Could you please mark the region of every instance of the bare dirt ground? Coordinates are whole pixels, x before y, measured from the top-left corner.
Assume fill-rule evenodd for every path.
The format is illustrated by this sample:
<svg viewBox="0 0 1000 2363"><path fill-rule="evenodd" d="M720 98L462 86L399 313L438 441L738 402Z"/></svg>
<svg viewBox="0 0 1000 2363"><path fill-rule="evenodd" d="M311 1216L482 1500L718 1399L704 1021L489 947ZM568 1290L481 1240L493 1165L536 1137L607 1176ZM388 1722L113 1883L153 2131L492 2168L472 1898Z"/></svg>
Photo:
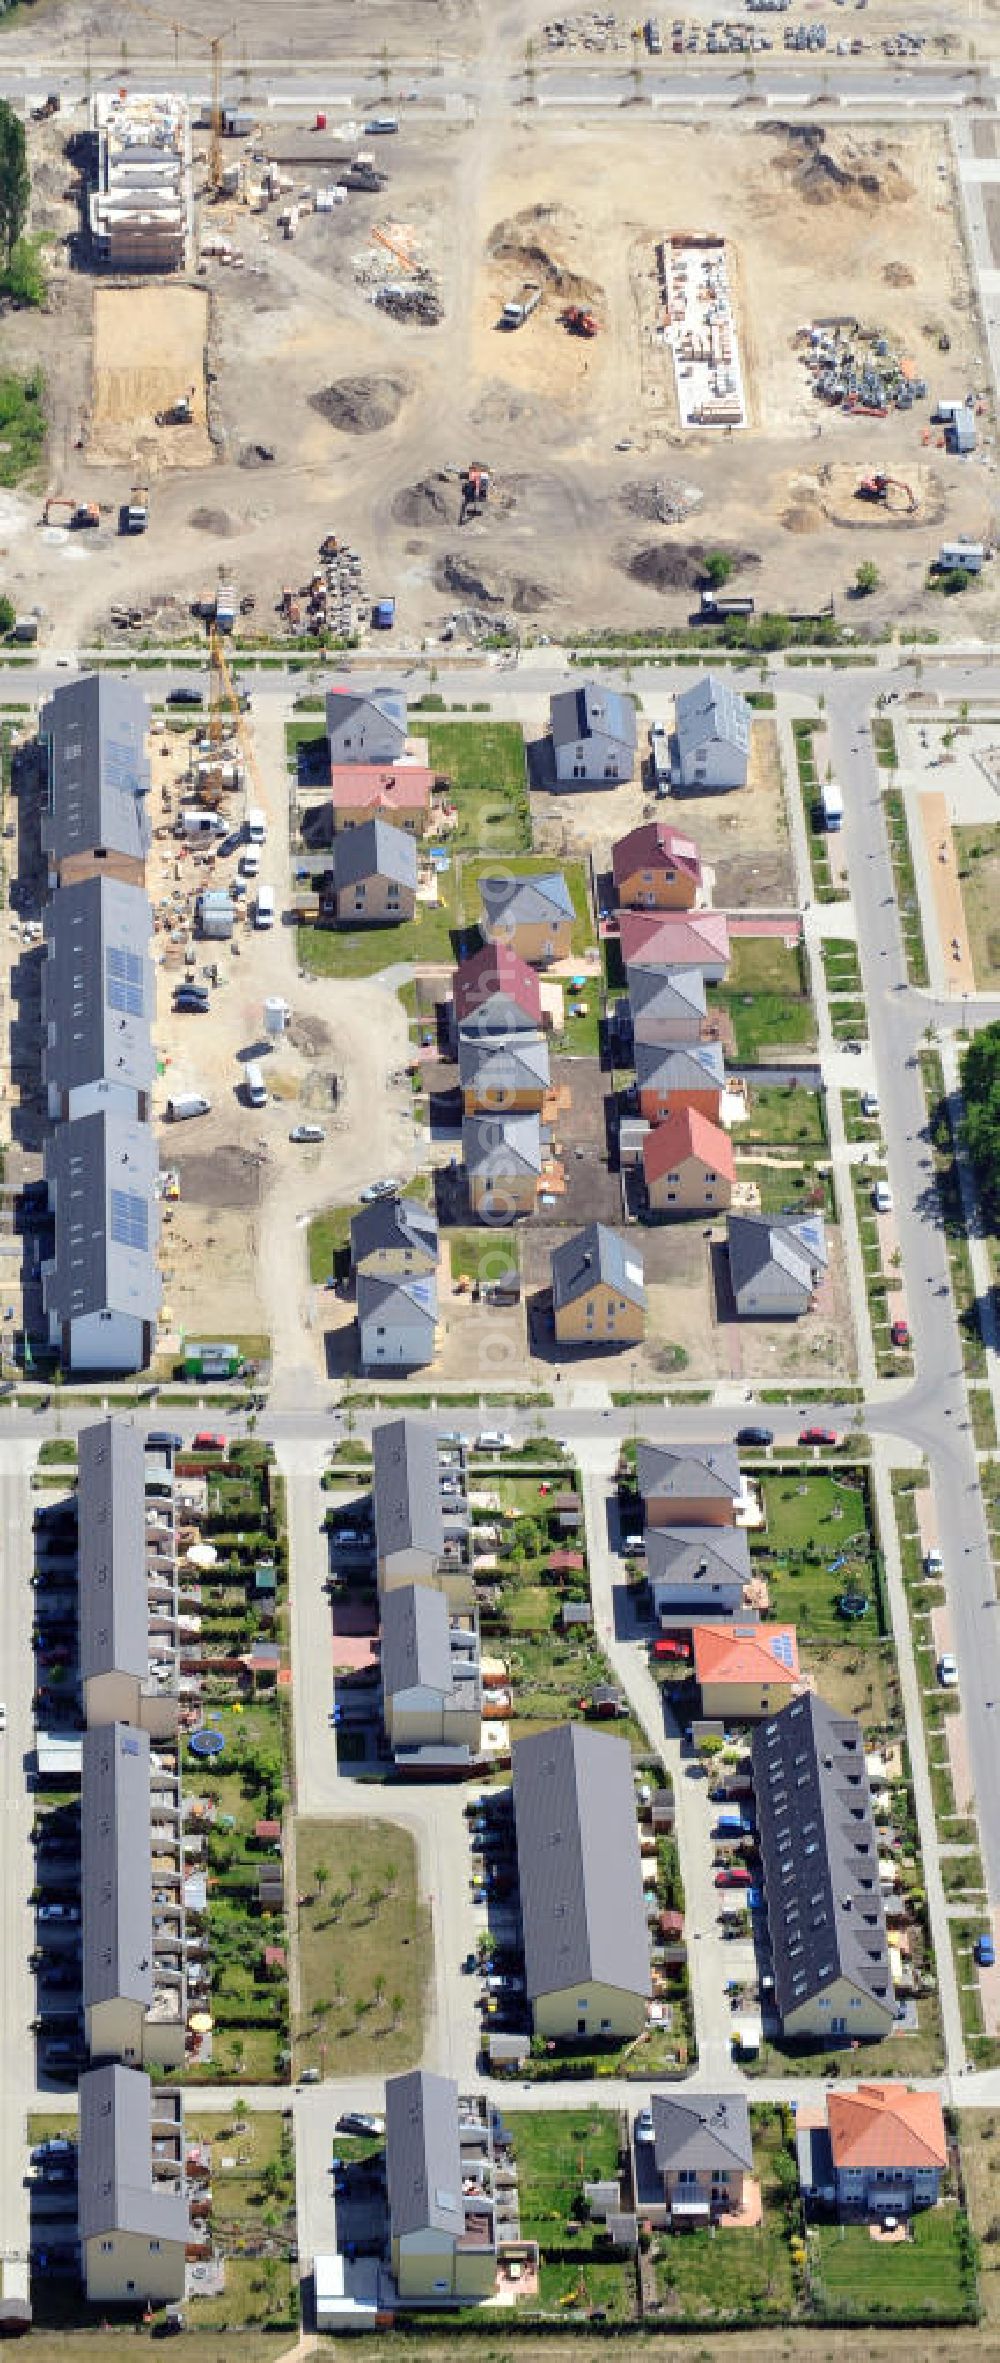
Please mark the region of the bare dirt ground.
<svg viewBox="0 0 1000 2363"><path fill-rule="evenodd" d="M181 284L135 288L98 287L93 294L92 395L86 447L91 462L119 462L151 458L156 467L188 468L206 464L213 456L207 432L204 365L209 303L204 291ZM157 427L156 414L170 408L182 396L191 403L191 422L182 426Z"/></svg>
<svg viewBox="0 0 1000 2363"><path fill-rule="evenodd" d="M174 627L215 539L269 629L283 583L307 581L321 535L334 530L362 552L372 593L395 591L400 633L420 638L456 611L537 631L676 621L688 613L705 548L741 551L757 605L817 606L833 591L841 608L858 560L876 548L883 588L864 604L864 622L942 618L922 586L942 534L993 530L991 423L983 418L983 452L963 465L927 442L929 405L879 421L850 420L815 403L793 337L804 320L834 310L877 323L941 394L985 384L943 140L935 127L822 135L820 149L771 124L677 126L639 113L577 126L550 113L455 122L410 110L388 156L389 188L303 220L293 242L234 202L201 211L244 255L241 272L208 262L211 470L161 465L148 536L134 545L109 531L38 546L33 498L11 504L5 577L16 602L43 605L69 640L92 631L121 599ZM94 285L61 248L80 215L62 146L72 121L33 128L39 224L54 233L52 315L5 322L9 366L41 362L47 377L49 487L116 506L128 489L132 456L99 468L79 446L88 424ZM677 433L671 357L655 340L655 242L674 225L720 229L732 243L753 428L719 440ZM371 239L376 226L423 255L439 284L445 314L439 327L400 323L375 307L354 266L392 258ZM334 177L329 161L309 163L311 133L285 118L262 144L283 148L299 195ZM921 504L916 516L854 504L852 481L874 467L913 485ZM459 528L457 470L475 457L491 465L495 485L488 517ZM530 276L544 287L540 309L513 335L497 329L499 306ZM695 488L694 507L675 524L659 523L654 488L667 478ZM588 342L559 323L567 299L592 302L602 332ZM995 603L987 580L977 602L987 631ZM328 395L349 381L349 415Z"/></svg>

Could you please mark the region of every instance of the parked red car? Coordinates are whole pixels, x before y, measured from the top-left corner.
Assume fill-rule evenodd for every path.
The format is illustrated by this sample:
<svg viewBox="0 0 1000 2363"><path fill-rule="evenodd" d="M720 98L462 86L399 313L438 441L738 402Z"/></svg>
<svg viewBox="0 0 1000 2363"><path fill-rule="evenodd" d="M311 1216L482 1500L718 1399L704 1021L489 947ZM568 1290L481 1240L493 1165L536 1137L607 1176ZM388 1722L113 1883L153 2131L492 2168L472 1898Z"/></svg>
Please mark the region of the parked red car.
<svg viewBox="0 0 1000 2363"><path fill-rule="evenodd" d="M225 1452L228 1447L228 1439L224 1434L213 1431L198 1431L193 1438L193 1449L197 1451L212 1451Z"/></svg>
<svg viewBox="0 0 1000 2363"><path fill-rule="evenodd" d="M718 1870L715 1874L715 1885L720 1888L749 1886L753 1876L746 1866L735 1864L729 1867Z"/></svg>
<svg viewBox="0 0 1000 2363"><path fill-rule="evenodd" d="M908 1348L911 1341L911 1335L908 1321L900 1317L891 1324L891 1342L894 1347L903 1348Z"/></svg>
<svg viewBox="0 0 1000 2363"><path fill-rule="evenodd" d="M829 1428L818 1426L808 1426L800 1432L798 1442L800 1446L816 1446L837 1447L839 1440L837 1432Z"/></svg>
<svg viewBox="0 0 1000 2363"><path fill-rule="evenodd" d="M652 1647L653 1658L657 1660L674 1660L687 1661L690 1657L690 1646L687 1642L666 1637L655 1640Z"/></svg>

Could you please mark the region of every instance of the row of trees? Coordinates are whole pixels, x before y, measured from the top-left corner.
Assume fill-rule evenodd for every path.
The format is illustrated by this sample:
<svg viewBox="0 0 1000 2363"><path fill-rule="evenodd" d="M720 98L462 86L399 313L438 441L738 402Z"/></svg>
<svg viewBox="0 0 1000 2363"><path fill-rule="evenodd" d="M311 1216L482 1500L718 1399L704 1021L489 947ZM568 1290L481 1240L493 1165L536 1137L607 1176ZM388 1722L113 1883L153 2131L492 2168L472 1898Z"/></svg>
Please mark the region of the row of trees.
<svg viewBox="0 0 1000 2363"><path fill-rule="evenodd" d="M1000 1230L1000 1023L995 1023L978 1032L967 1048L962 1061L961 1078L964 1103L964 1139L976 1172L980 1201L985 1221L993 1231Z"/></svg>

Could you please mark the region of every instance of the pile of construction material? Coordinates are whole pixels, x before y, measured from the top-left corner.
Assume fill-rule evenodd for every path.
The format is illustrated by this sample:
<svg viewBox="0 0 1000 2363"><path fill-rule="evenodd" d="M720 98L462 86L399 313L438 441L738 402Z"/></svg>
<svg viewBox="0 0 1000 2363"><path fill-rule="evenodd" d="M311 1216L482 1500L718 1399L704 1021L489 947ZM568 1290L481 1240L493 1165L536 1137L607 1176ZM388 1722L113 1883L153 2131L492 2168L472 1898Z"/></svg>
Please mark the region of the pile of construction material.
<svg viewBox="0 0 1000 2363"><path fill-rule="evenodd" d="M861 328L855 319L839 317L813 321L797 331L794 341L817 398L852 415L885 417L891 409L906 410L928 397L928 383L917 375L913 359L893 352L885 335L876 328Z"/></svg>
<svg viewBox="0 0 1000 2363"><path fill-rule="evenodd" d="M360 554L333 535L327 535L319 548L319 565L307 584L296 591L286 585L282 592L279 611L291 629L313 635L327 630L342 638L356 637L366 626L370 609Z"/></svg>

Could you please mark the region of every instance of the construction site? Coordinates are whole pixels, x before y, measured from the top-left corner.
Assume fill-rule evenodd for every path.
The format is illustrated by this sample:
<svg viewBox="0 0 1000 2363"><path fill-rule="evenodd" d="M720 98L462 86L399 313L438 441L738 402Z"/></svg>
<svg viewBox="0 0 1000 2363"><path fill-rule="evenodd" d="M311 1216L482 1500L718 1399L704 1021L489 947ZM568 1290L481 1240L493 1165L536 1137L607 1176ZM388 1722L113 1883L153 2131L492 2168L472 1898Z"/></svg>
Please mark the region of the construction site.
<svg viewBox="0 0 1000 2363"><path fill-rule="evenodd" d="M523 113L508 127L400 112L396 137L366 140L363 123L321 109L275 121L232 103L225 41L204 44L222 91L216 126L195 117L190 160L195 222L188 265L111 286L108 271L71 268L90 182L66 176L73 131L64 114L31 126L36 221L52 238L52 310L8 317L9 366L44 370L50 432L44 489L72 506L38 535L39 502L25 493L5 497L6 584L14 603L69 639L144 627L168 638L190 635L190 597L216 544L260 631L290 643L316 623L352 638L381 610L404 640L687 620L707 549L723 547L751 572L756 609L816 606L816 534L824 533L823 593L846 596L859 559L859 526L878 530L881 587L864 612L909 622L926 607L925 577L941 534L993 544L995 446L981 338L958 222L950 150L937 126L847 132L753 124L573 121ZM840 344L908 397L870 406L816 395L822 318L852 324ZM360 564L328 585L327 615L310 602L318 543L331 537ZM956 459L937 402L973 393L977 449ZM889 480L886 500L855 499L855 485L876 474ZM143 539L116 526L130 507L147 512ZM97 531L73 533L74 509L99 511ZM476 467L479 495L463 500L459 480Z"/></svg>

